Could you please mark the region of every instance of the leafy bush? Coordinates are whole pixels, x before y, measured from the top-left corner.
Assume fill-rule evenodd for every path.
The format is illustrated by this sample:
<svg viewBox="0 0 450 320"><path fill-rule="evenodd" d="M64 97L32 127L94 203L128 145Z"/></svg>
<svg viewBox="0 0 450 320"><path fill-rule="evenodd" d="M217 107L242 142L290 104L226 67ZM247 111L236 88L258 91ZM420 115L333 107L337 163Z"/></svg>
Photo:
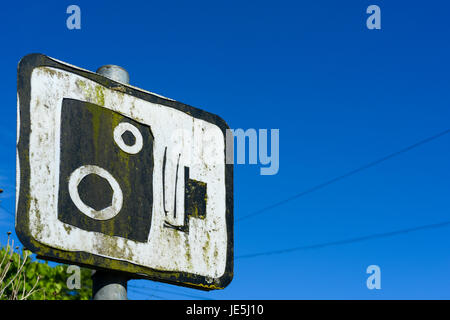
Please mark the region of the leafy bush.
<svg viewBox="0 0 450 320"><path fill-rule="evenodd" d="M92 287L91 272L89 269L81 268L80 273L80 278L81 288L76 290L67 288L67 279L72 275L67 273L67 265L57 265L53 267L46 262L32 261L30 251L24 250L19 254L19 247L14 248L14 241L10 244L10 232L8 232L8 241L6 247L0 248L0 300L23 300L27 299L40 300L87 300L91 298Z"/></svg>

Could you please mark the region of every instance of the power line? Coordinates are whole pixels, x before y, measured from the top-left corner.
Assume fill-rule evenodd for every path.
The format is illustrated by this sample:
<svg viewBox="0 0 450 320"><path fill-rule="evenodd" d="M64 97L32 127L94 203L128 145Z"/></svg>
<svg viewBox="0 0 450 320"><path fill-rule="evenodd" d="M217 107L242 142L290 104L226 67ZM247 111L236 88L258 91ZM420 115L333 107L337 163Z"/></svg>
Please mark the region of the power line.
<svg viewBox="0 0 450 320"><path fill-rule="evenodd" d="M290 248L257 253L252 254L248 254L235 257L235 259L253 258L254 257L272 255L282 254L305 250L318 249L327 247L332 246L342 245L365 241L375 239L389 237L423 230L440 228L445 227L450 225L450 221L444 221L444 222L419 226L390 232L378 233L364 236L341 240L331 242L327 242L311 245L301 246Z"/></svg>
<svg viewBox="0 0 450 320"><path fill-rule="evenodd" d="M238 219L235 220L238 222L253 217L269 210L319 190L344 179L354 175L364 170L368 169L377 165L432 141L450 133L450 128L432 136L426 138L399 150L369 163L352 170L346 173L331 179L305 190L288 198L275 203ZM427 225L390 232L374 234L366 236L318 244L264 252L237 256L235 259L256 257L266 255L271 255L280 254L309 249L316 249L336 245L340 245L380 238L427 229L433 229L448 226L450 221L442 222L442 223ZM182 295L189 297L192 297L205 299L204 297L194 296L185 294L170 292L165 292L168 293ZM16 216L5 208L0 205L1 208L12 216Z"/></svg>
<svg viewBox="0 0 450 320"><path fill-rule="evenodd" d="M158 291L159 292L176 295L183 296L187 297L200 299L207 300L214 300L214 299L203 297L198 295L194 295L183 293L171 291L165 290L159 288ZM143 287L142 287L130 285L127 287L138 289L145 289L147 290L151 288Z"/></svg>
<svg viewBox="0 0 450 320"><path fill-rule="evenodd" d="M142 291L135 289L130 290L135 292L135 293L143 295L147 297L148 298L152 298L152 297L157 299L164 300L168 300L167 298L162 296L151 294L150 294L147 292Z"/></svg>
<svg viewBox="0 0 450 320"><path fill-rule="evenodd" d="M244 216L236 219L236 223L261 214L274 208L282 205L304 196L324 188L332 184L354 175L379 164L409 151L430 142L443 136L450 133L450 129L445 130L432 136L426 138L404 148L364 165L350 171L341 175L316 185L292 196L286 199L277 202L271 205L265 207L254 212Z"/></svg>

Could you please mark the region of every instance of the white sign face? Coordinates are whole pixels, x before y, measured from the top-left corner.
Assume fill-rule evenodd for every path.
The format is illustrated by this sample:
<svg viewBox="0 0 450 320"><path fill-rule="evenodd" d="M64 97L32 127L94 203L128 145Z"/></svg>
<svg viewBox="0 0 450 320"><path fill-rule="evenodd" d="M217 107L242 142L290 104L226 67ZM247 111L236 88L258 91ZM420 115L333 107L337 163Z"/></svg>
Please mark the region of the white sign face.
<svg viewBox="0 0 450 320"><path fill-rule="evenodd" d="M232 166L225 163L226 124L219 117L166 98L120 83L41 55L28 55L19 62L18 101L18 160L16 231L25 246L40 255L51 259L133 273L135 276L206 289L221 289L232 280L233 266L233 207Z"/></svg>

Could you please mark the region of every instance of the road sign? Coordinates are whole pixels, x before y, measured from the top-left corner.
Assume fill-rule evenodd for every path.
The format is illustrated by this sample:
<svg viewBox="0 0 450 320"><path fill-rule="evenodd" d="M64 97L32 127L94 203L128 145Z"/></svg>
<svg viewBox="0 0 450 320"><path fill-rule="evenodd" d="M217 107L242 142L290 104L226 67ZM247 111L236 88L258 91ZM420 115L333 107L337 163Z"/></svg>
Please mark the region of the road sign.
<svg viewBox="0 0 450 320"><path fill-rule="evenodd" d="M136 278L144 278L208 290L224 288L232 280L233 272L233 165L225 163L226 137L227 124L218 116L184 104L107 78L39 54L31 54L21 59L18 69L18 123L17 166L16 231L25 247L41 256L51 260L125 272Z"/></svg>

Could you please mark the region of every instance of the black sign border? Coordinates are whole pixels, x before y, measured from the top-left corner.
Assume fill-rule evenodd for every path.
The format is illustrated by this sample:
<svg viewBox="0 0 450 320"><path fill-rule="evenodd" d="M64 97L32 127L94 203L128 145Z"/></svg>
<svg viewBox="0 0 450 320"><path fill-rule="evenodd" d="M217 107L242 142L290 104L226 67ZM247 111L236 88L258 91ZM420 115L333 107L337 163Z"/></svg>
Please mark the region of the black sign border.
<svg viewBox="0 0 450 320"><path fill-rule="evenodd" d="M226 147L226 130L230 128L223 119L216 115L173 100L167 99L112 80L95 73L88 71L63 63L41 54L34 53L27 55L21 59L18 65L18 74L17 85L20 117L19 138L17 145L20 167L20 188L16 211L16 233L25 248L48 260L64 263L75 264L100 270L113 270L124 274L131 279L146 279L199 289L204 290L223 289L230 283L233 277L234 256L233 223L233 164L225 164L226 202L227 248L226 265L224 274L220 278L211 279L191 273L181 272L162 271L137 265L129 262L112 259L81 251L66 251L48 246L38 242L31 236L29 227L30 191L30 167L28 154L29 150L30 124L31 74L36 67L51 67L73 73L93 81L106 88L115 90L119 89L124 93L143 100L179 110L191 116L216 125L222 130ZM224 160L226 156L224 151Z"/></svg>

